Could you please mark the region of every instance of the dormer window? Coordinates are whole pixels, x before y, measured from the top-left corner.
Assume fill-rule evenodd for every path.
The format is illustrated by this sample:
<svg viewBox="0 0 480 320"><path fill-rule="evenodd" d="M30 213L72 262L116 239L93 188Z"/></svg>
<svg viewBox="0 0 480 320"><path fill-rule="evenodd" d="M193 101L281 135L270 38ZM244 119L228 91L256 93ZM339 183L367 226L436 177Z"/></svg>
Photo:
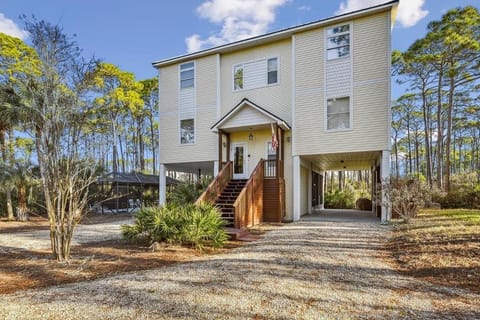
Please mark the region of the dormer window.
<svg viewBox="0 0 480 320"><path fill-rule="evenodd" d="M340 58L349 56L350 52L350 24L346 24L327 29L327 58L328 60Z"/></svg>

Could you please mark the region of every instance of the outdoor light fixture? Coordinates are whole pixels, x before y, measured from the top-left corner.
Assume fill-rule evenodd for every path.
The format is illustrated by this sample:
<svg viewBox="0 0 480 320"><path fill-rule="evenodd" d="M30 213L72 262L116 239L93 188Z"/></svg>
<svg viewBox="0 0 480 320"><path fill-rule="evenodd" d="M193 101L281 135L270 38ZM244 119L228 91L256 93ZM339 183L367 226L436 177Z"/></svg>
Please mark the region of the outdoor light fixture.
<svg viewBox="0 0 480 320"><path fill-rule="evenodd" d="M249 136L249 140L252 141L253 141L253 139L254 137L252 133L250 133Z"/></svg>

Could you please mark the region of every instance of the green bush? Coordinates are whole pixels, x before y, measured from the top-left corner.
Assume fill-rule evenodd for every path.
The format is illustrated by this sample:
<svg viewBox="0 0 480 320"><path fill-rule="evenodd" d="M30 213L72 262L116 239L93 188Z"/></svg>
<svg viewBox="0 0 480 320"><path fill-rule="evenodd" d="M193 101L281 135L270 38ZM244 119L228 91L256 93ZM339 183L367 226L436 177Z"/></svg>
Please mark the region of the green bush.
<svg viewBox="0 0 480 320"><path fill-rule="evenodd" d="M200 180L196 182L192 182L186 181L181 183L176 186L169 196L169 202L179 205L192 204L196 201L208 186L213 178L208 176L203 176Z"/></svg>
<svg viewBox="0 0 480 320"><path fill-rule="evenodd" d="M180 244L190 244L201 250L206 246L217 248L221 247L228 238L224 228L225 223L220 214L217 208L212 205L203 203L199 205L190 204L183 206L172 204L162 207L157 207L143 208L135 215L135 225L123 225L122 230L124 237L129 240L136 241L143 241L151 243L156 242L164 242Z"/></svg>
<svg viewBox="0 0 480 320"><path fill-rule="evenodd" d="M344 191L336 190L325 194L325 207L333 209L350 209L354 208L354 197L355 199L354 193L352 189L347 187Z"/></svg>
<svg viewBox="0 0 480 320"><path fill-rule="evenodd" d="M441 208L455 208L476 209L480 209L480 186L477 181L477 176L473 173L467 173L463 174L458 174L452 177L452 179L449 192L447 193L437 190L432 193L432 201L440 204Z"/></svg>
<svg viewBox="0 0 480 320"><path fill-rule="evenodd" d="M432 201L440 204L441 208L450 209L456 208L475 209L480 209L480 190L470 188L466 188L461 186L453 186L450 192L446 193L442 193L438 192L432 196Z"/></svg>

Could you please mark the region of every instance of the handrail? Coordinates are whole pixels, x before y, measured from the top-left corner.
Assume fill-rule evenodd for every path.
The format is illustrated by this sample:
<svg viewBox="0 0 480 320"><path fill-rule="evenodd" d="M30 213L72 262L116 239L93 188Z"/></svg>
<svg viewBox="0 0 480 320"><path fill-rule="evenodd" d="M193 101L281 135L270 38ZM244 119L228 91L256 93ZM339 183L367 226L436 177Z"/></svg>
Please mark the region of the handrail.
<svg viewBox="0 0 480 320"><path fill-rule="evenodd" d="M201 202L205 202L213 204L217 199L220 195L222 191L227 185L232 178L233 174L232 162L230 161L226 163L226 164L207 188L200 196L196 201L195 204L200 204Z"/></svg>
<svg viewBox="0 0 480 320"><path fill-rule="evenodd" d="M263 189L264 167L265 160L261 159L250 176L246 184L238 196L233 205L235 213L235 228L244 228L255 224L261 222L261 216L263 213Z"/></svg>

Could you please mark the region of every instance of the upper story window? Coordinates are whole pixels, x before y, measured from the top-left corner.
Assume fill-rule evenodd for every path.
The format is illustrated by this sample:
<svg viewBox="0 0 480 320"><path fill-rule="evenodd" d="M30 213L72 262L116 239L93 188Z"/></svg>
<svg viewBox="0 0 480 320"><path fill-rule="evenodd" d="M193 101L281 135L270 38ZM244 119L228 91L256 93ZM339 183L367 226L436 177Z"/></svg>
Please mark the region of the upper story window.
<svg viewBox="0 0 480 320"><path fill-rule="evenodd" d="M349 56L350 52L350 24L346 24L327 29L327 60L345 57Z"/></svg>
<svg viewBox="0 0 480 320"><path fill-rule="evenodd" d="M277 84L279 81L278 67L279 63L277 56L273 58L264 59L238 64L233 66L233 87L234 91L264 87L270 85Z"/></svg>
<svg viewBox="0 0 480 320"><path fill-rule="evenodd" d="M278 58L272 58L267 60L267 79L268 77L267 83L269 84L273 84L278 83Z"/></svg>
<svg viewBox="0 0 480 320"><path fill-rule="evenodd" d="M195 74L194 66L194 62L188 62L190 63L185 63L180 65L180 88L182 89L189 88L193 88L194 86L194 72Z"/></svg>
<svg viewBox="0 0 480 320"><path fill-rule="evenodd" d="M234 90L239 90L243 89L243 64L239 65L234 66Z"/></svg>
<svg viewBox="0 0 480 320"><path fill-rule="evenodd" d="M194 119L183 119L185 120L180 120L180 143L183 144L191 144L195 143L195 132Z"/></svg>
<svg viewBox="0 0 480 320"><path fill-rule="evenodd" d="M350 118L350 97L343 97L339 98L327 99L327 130L351 129Z"/></svg>

